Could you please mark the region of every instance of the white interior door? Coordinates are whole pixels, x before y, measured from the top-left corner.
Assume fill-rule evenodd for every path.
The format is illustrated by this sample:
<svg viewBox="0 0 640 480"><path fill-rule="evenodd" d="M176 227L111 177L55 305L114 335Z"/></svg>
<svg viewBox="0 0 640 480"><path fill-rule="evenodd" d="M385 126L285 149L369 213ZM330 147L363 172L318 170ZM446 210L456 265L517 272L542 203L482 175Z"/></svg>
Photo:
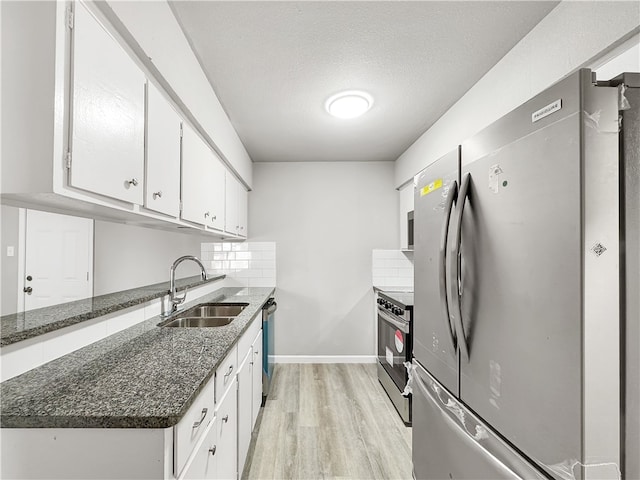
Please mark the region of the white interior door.
<svg viewBox="0 0 640 480"><path fill-rule="evenodd" d="M26 221L25 250L24 311L86 298L92 296L93 290L93 220L32 210L27 210Z"/></svg>

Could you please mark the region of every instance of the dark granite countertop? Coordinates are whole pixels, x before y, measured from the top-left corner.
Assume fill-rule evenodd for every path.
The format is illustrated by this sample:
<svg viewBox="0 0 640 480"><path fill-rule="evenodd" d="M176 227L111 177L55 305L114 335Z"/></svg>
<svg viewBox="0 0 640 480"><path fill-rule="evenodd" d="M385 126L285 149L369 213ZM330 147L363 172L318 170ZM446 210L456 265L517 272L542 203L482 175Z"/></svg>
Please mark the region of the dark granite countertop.
<svg viewBox="0 0 640 480"><path fill-rule="evenodd" d="M166 428L175 425L188 409L221 362L254 318L260 314L262 306L273 293L274 288L222 288L185 305L185 308L208 301L245 302L250 304L229 325L215 328L170 328L156 326L165 319L157 316L0 384L0 426L4 428Z"/></svg>
<svg viewBox="0 0 640 480"><path fill-rule="evenodd" d="M156 284L122 291L28 311L7 315L0 317L0 346L5 346L88 320L95 318L146 302L166 295L169 290L169 281ZM179 291L213 281L224 278L224 275L210 276L206 281L198 275L176 280L176 284Z"/></svg>

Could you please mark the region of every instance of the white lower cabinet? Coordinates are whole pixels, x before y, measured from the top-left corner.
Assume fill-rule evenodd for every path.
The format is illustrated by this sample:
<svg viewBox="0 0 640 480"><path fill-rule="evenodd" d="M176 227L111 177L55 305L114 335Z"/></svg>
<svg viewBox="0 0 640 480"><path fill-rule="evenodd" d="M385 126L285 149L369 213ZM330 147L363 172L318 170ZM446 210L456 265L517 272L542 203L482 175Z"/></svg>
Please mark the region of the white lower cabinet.
<svg viewBox="0 0 640 480"><path fill-rule="evenodd" d="M237 452L237 434L236 430L237 414L237 389L235 379L215 411L215 417L209 425L198 442L189 460L187 467L179 479L200 479L237 480L236 458Z"/></svg>
<svg viewBox="0 0 640 480"><path fill-rule="evenodd" d="M190 463L183 474L180 479L192 480L217 479L217 452L216 437L217 417L208 426L199 442L194 450Z"/></svg>
<svg viewBox="0 0 640 480"><path fill-rule="evenodd" d="M252 386L253 382L252 377L252 367L251 363L252 357L252 350L247 350L237 375L238 381L238 467L239 476L241 476L250 444L252 428Z"/></svg>
<svg viewBox="0 0 640 480"><path fill-rule="evenodd" d="M261 375L262 341L261 320L256 318L210 379L177 425L165 429L69 428L44 428L0 429L0 478L30 479L36 478L64 479L68 478L159 479L198 479L237 480L242 474L256 417L260 407L262 391ZM242 345L244 355L239 369L237 369L238 345Z"/></svg>
<svg viewBox="0 0 640 480"><path fill-rule="evenodd" d="M238 475L237 462L237 383L235 377L233 383L216 409L216 438L217 474L216 478L220 480L236 480Z"/></svg>
<svg viewBox="0 0 640 480"><path fill-rule="evenodd" d="M242 474L251 441L251 437L262 402L262 331L260 328L251 345L246 351L244 360L241 365L237 375L238 381L238 467L239 477ZM252 336L255 332L252 328L245 335Z"/></svg>
<svg viewBox="0 0 640 480"><path fill-rule="evenodd" d="M215 381L211 379L199 395L178 424L174 426L174 447L175 475L179 474L184 468L201 436L208 426L214 417L214 387Z"/></svg>
<svg viewBox="0 0 640 480"><path fill-rule="evenodd" d="M252 431L255 425L262 403L262 388L263 350L262 329L260 329L252 345L252 353L253 357L251 366L252 368L252 404L251 427Z"/></svg>

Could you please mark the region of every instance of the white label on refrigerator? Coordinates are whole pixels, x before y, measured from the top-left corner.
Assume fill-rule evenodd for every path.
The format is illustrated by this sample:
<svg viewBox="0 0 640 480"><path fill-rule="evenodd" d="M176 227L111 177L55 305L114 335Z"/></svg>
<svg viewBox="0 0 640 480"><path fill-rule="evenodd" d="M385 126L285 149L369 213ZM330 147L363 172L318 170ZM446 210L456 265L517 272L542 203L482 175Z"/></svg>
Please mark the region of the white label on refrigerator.
<svg viewBox="0 0 640 480"><path fill-rule="evenodd" d="M500 176L503 172L499 164L494 164L489 169L489 178L488 182L489 188L493 193L499 193Z"/></svg>
<svg viewBox="0 0 640 480"><path fill-rule="evenodd" d="M385 347L386 349L386 360L389 365L393 366L393 362L394 356L393 352L389 347Z"/></svg>
<svg viewBox="0 0 640 480"><path fill-rule="evenodd" d="M553 102L538 110L532 113L532 124L539 120L555 112L560 110L562 107L562 99L558 99Z"/></svg>

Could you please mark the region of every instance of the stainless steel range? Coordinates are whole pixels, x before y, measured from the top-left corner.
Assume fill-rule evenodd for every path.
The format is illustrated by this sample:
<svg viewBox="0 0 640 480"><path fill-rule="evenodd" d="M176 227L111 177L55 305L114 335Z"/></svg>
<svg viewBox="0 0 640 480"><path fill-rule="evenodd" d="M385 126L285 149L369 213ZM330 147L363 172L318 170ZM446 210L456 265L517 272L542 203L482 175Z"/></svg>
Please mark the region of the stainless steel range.
<svg viewBox="0 0 640 480"><path fill-rule="evenodd" d="M404 397L402 393L406 387L408 376L404 363L412 361L413 337L412 315L413 311L413 293L397 292L378 292L377 304L378 342L378 377L380 382L406 425L411 425L411 395Z"/></svg>

